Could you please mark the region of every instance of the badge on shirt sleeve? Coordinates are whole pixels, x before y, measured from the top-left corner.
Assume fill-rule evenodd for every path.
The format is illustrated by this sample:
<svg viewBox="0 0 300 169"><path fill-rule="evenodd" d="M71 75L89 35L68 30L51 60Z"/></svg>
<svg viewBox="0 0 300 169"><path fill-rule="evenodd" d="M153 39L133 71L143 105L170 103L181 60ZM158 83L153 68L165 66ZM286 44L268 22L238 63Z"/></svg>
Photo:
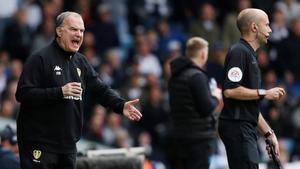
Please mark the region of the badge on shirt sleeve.
<svg viewBox="0 0 300 169"><path fill-rule="evenodd" d="M239 82L242 78L243 74L240 68L238 67L235 67L231 68L228 72L228 79L233 82Z"/></svg>

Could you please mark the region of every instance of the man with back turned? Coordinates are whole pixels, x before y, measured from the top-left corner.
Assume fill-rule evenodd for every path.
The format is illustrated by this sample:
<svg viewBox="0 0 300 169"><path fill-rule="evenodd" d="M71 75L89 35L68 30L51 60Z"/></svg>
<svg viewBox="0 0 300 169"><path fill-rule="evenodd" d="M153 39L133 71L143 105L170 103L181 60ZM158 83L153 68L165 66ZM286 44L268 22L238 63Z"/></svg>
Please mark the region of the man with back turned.
<svg viewBox="0 0 300 169"><path fill-rule="evenodd" d="M63 12L56 18L56 36L54 41L49 45L33 54L28 59L24 67L17 89L16 98L21 104L20 112L17 121L17 130L21 167L23 169L75 169L76 153L76 142L80 139L83 122L83 98L85 90L88 88L97 95L97 101L104 106L110 108L116 113L123 114L131 120L139 120L142 115L133 105L139 102L136 100L126 102L109 87L104 84L83 55L78 52L83 40L84 29L84 24L82 18L78 13L72 12Z"/></svg>
<svg viewBox="0 0 300 169"><path fill-rule="evenodd" d="M269 20L267 14L260 9L248 8L240 12L237 19L237 25L241 35L241 39L229 49L225 62L225 70L223 88L224 107L220 116L219 125L219 133L226 149L228 162L230 169L258 169L259 157L257 143L257 134L256 129L265 137L272 140L275 145L276 154L279 155L278 141L273 131L264 119L260 112L259 103L261 99L278 100L285 94L285 90L283 88L277 87L266 90L261 88L261 73L258 65L255 51L259 48L261 44L267 43L268 38L271 32L271 28L269 26ZM270 153L268 146L268 153Z"/></svg>
<svg viewBox="0 0 300 169"><path fill-rule="evenodd" d="M218 87L211 91L209 87L209 81L204 68L207 61L208 53L208 42L202 38L198 37L193 37L187 41L186 48L186 57L180 57L171 62L171 70L172 74L168 84L170 97L171 116L173 121L174 129L173 134L175 138L177 153L179 158L178 163L178 168L185 169L209 169L209 156L213 153L212 142L216 137L216 125L217 121L215 114L218 110L219 101L221 98L221 91Z"/></svg>

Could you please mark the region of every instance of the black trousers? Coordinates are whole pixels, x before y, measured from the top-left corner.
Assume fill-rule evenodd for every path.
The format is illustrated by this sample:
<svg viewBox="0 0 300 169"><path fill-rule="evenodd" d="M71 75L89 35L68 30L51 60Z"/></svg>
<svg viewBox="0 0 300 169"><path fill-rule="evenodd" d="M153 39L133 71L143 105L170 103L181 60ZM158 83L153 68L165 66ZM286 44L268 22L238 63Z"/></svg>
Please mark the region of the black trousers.
<svg viewBox="0 0 300 169"><path fill-rule="evenodd" d="M20 159L21 169L75 169L76 167L76 153L65 153L67 154L62 153L58 153L48 152L39 148L36 147L36 145L27 144L23 142L24 143L19 143L19 149Z"/></svg>
<svg viewBox="0 0 300 169"><path fill-rule="evenodd" d="M242 121L229 120L219 119L219 134L225 146L228 161L229 169L258 169L259 157L257 142L256 126L248 122Z"/></svg>
<svg viewBox="0 0 300 169"><path fill-rule="evenodd" d="M177 152L178 164L177 168L182 169L209 169L210 162L209 161L210 156L213 154L213 139L199 140L194 140L176 139L176 146Z"/></svg>

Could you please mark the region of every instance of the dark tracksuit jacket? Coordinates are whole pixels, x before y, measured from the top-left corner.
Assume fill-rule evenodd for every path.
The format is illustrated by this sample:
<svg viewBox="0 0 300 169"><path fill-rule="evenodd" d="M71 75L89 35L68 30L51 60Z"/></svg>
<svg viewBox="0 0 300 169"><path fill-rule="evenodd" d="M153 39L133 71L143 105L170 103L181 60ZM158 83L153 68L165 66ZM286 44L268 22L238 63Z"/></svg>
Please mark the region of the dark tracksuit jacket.
<svg viewBox="0 0 300 169"><path fill-rule="evenodd" d="M168 86L170 98L170 102L171 116L174 123L174 137L187 140L200 140L214 138L216 137L216 120L213 114L213 111L217 105L218 101L215 97L211 95L207 76L205 72L197 66L189 59L185 57L180 57L171 62L171 70L172 74L171 78L168 83Z"/></svg>
<svg viewBox="0 0 300 169"><path fill-rule="evenodd" d="M111 108L118 113L122 113L123 107L125 101L121 98L110 88L104 84L82 54L66 52L54 40L50 45L42 49L29 57L25 65L17 87L16 98L21 104L20 110L17 121L18 140L20 144L27 143L38 145L40 149L44 149L50 152L63 153L76 152L76 143L81 136L83 123L83 103L82 98L70 97L64 98L61 87L70 82L80 82L84 92L88 88L93 92L97 94L97 101L104 106Z"/></svg>

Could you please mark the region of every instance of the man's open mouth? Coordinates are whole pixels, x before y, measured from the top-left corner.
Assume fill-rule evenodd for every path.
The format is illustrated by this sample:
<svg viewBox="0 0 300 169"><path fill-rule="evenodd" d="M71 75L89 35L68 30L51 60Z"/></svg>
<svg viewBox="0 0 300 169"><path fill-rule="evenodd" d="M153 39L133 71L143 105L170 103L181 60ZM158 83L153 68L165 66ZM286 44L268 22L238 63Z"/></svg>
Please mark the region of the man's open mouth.
<svg viewBox="0 0 300 169"><path fill-rule="evenodd" d="M80 40L72 40L72 44L78 46L80 42Z"/></svg>

